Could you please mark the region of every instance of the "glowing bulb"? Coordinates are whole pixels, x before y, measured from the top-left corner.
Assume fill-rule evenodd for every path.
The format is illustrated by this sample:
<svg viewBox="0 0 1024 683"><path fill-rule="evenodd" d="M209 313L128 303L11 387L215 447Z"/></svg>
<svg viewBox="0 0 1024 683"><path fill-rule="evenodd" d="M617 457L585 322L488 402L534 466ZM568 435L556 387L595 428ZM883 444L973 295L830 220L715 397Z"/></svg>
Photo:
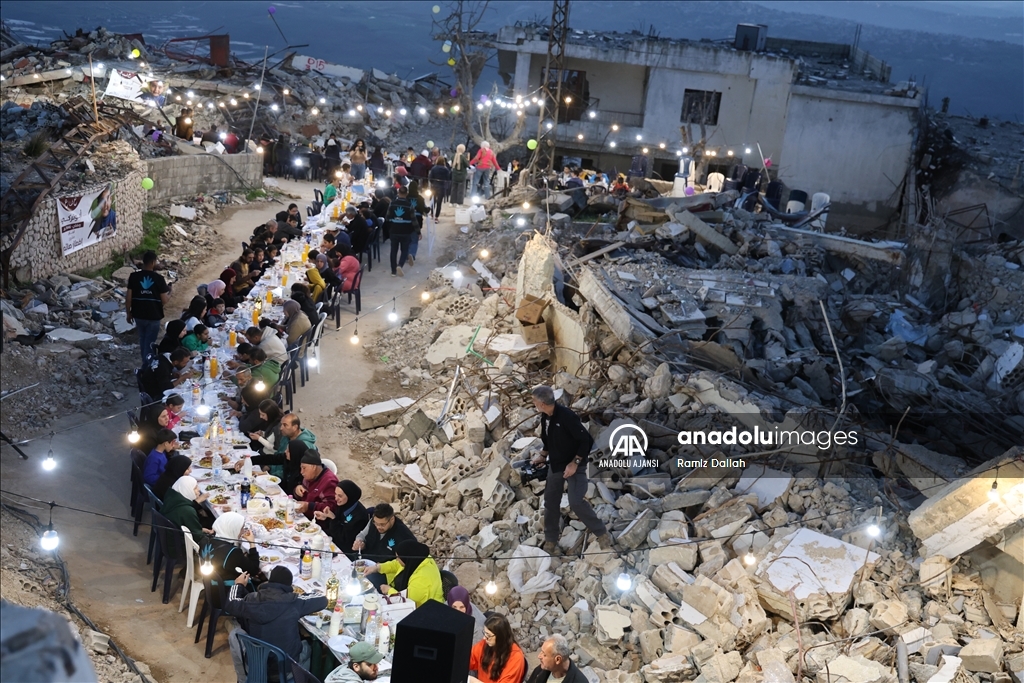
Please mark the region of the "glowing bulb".
<svg viewBox="0 0 1024 683"><path fill-rule="evenodd" d="M425 291L421 293L421 300L423 301L427 301L429 300L431 296L429 292Z"/></svg>
<svg viewBox="0 0 1024 683"><path fill-rule="evenodd" d="M391 322L397 322L399 318L399 317L396 310L392 310L388 315L388 320Z"/></svg>
<svg viewBox="0 0 1024 683"><path fill-rule="evenodd" d="M688 147L683 147L681 151L684 153L684 154L688 152Z"/></svg>
<svg viewBox="0 0 1024 683"><path fill-rule="evenodd" d="M196 413L201 416L205 416L209 415L211 411L210 406L206 405L204 399L202 399L200 405L196 407Z"/></svg>
<svg viewBox="0 0 1024 683"><path fill-rule="evenodd" d="M497 592L498 588L496 584L493 580L489 580L485 586L485 592L489 595L493 595Z"/></svg>
<svg viewBox="0 0 1024 683"><path fill-rule="evenodd" d="M474 205L475 204L479 203L481 200L480 196L476 195L475 195L471 197L471 200Z"/></svg>
<svg viewBox="0 0 1024 683"><path fill-rule="evenodd" d="M195 96L193 91L189 91L186 93L189 98L193 98Z"/></svg>
<svg viewBox="0 0 1024 683"><path fill-rule="evenodd" d="M677 153L676 151L677 157L681 157L683 153L682 150L678 150Z"/></svg>
<svg viewBox="0 0 1024 683"><path fill-rule="evenodd" d="M271 105L271 109L274 111L278 111L279 109L278 105L275 103Z"/></svg>
<svg viewBox="0 0 1024 683"><path fill-rule="evenodd" d="M316 357L310 357L307 361L307 366L312 368L318 366L318 361Z"/></svg>
<svg viewBox="0 0 1024 683"><path fill-rule="evenodd" d="M595 111L590 111L588 114L589 118L593 119L596 118L596 114L597 115Z"/></svg>
<svg viewBox="0 0 1024 683"><path fill-rule="evenodd" d="M226 107L226 104L223 102L219 102L218 105L220 107Z"/></svg>
<svg viewBox="0 0 1024 683"><path fill-rule="evenodd" d="M756 563L756 559L755 555L751 552L747 552L743 557L743 561L746 565L750 566Z"/></svg>
<svg viewBox="0 0 1024 683"><path fill-rule="evenodd" d="M248 99L249 99L249 94L247 93L243 93L243 98Z"/></svg>
<svg viewBox="0 0 1024 683"><path fill-rule="evenodd" d="M58 547L59 543L59 537L56 531L51 528L43 533L40 539L40 544L43 550L52 551Z"/></svg>
<svg viewBox="0 0 1024 683"><path fill-rule="evenodd" d="M325 97L320 97L318 101L319 101L320 104L326 104L327 101Z"/></svg>
<svg viewBox="0 0 1024 683"><path fill-rule="evenodd" d="M570 96L566 96L564 99L564 100L566 104L570 104L572 101L572 97Z"/></svg>
<svg viewBox="0 0 1024 683"><path fill-rule="evenodd" d="M618 124L614 124L611 126L611 130L614 131L618 131L619 129L619 128Z"/></svg>
<svg viewBox="0 0 1024 683"><path fill-rule="evenodd" d="M351 117L357 116L356 115L357 113L355 109L351 109L348 111L348 115Z"/></svg>
<svg viewBox="0 0 1024 683"><path fill-rule="evenodd" d="M256 152L259 154L263 154L264 152L264 151L263 147L257 147L257 148Z"/></svg>
<svg viewBox="0 0 1024 683"><path fill-rule="evenodd" d="M584 138L583 134L581 133L577 135L577 139L579 140L583 140Z"/></svg>
<svg viewBox="0 0 1024 683"><path fill-rule="evenodd" d="M237 99L233 98L230 99L230 104L233 106L237 105Z"/></svg>
<svg viewBox="0 0 1024 683"><path fill-rule="evenodd" d="M319 109L315 107L313 107L311 111L312 115L316 116L317 115L319 114Z"/></svg>
<svg viewBox="0 0 1024 683"><path fill-rule="evenodd" d="M666 144L662 142L663 143L659 143L659 147L660 149L664 149L666 148Z"/></svg>
<svg viewBox="0 0 1024 683"><path fill-rule="evenodd" d="M209 102L207 105L207 108L210 109L215 109L214 104L213 102Z"/></svg>
<svg viewBox="0 0 1024 683"><path fill-rule="evenodd" d="M732 156L734 155L734 151L732 150L727 150L727 154L728 156Z"/></svg>
<svg viewBox="0 0 1024 683"><path fill-rule="evenodd" d="M295 159L294 161L294 165L297 167L301 167L303 164L301 159Z"/></svg>
<svg viewBox="0 0 1024 683"><path fill-rule="evenodd" d="M428 113L427 112L426 108L422 106L418 108L417 112L421 115L425 115Z"/></svg>
<svg viewBox="0 0 1024 683"><path fill-rule="evenodd" d="M350 343L356 346L359 342L359 338L357 333L353 333L353 334L350 338Z"/></svg>
<svg viewBox="0 0 1024 683"><path fill-rule="evenodd" d="M262 379L255 382L254 389L258 392L263 392L266 388L266 384Z"/></svg>
<svg viewBox="0 0 1024 683"><path fill-rule="evenodd" d="M386 117L390 117L392 115L392 111L389 109L388 109L384 111Z"/></svg>
<svg viewBox="0 0 1024 683"><path fill-rule="evenodd" d="M477 109L479 110L483 110L484 109L484 105L482 103L478 103L477 105Z"/></svg>
<svg viewBox="0 0 1024 683"><path fill-rule="evenodd" d="M987 493L989 500L994 501L1000 500L1000 494L998 490L998 486L996 481L993 481L992 486Z"/></svg>
<svg viewBox="0 0 1024 683"><path fill-rule="evenodd" d="M220 132L219 135L219 139L221 140L225 140L227 136L227 133L225 132Z"/></svg>
<svg viewBox="0 0 1024 683"><path fill-rule="evenodd" d="M631 579L627 573L623 572L617 577L616 582L616 587L621 591L626 591L630 589L632 585Z"/></svg>
<svg viewBox="0 0 1024 683"><path fill-rule="evenodd" d="M283 89L283 94L286 96L290 94L290 90L288 88L284 88L286 89Z"/></svg>
<svg viewBox="0 0 1024 683"><path fill-rule="evenodd" d="M460 270L456 269L453 273L453 278L457 280L462 278L462 273Z"/></svg>
<svg viewBox="0 0 1024 683"><path fill-rule="evenodd" d="M428 188L422 191L425 198L429 198L433 195L432 194L431 190Z"/></svg>
<svg viewBox="0 0 1024 683"><path fill-rule="evenodd" d="M180 102L181 101L181 97L180 95L176 95L175 98L175 100Z"/></svg>
<svg viewBox="0 0 1024 683"><path fill-rule="evenodd" d="M531 101L533 104L537 104L538 103L538 99L537 97L533 97L532 96Z"/></svg>
<svg viewBox="0 0 1024 683"><path fill-rule="evenodd" d="M385 107L382 105L378 105L378 113L382 113L385 111Z"/></svg>
<svg viewBox="0 0 1024 683"><path fill-rule="evenodd" d="M378 187L385 188L387 185L386 181L382 180L378 180L376 184Z"/></svg>
<svg viewBox="0 0 1024 683"><path fill-rule="evenodd" d="M359 105L357 105L356 110L360 112L364 111L363 110L363 108L361 104Z"/></svg>
<svg viewBox="0 0 1024 683"><path fill-rule="evenodd" d="M361 586L355 568L353 568L350 580L345 587L345 591L349 596L353 597L359 594L361 590Z"/></svg>
<svg viewBox="0 0 1024 683"><path fill-rule="evenodd" d="M438 109L438 113L443 115L444 113L444 109L443 107L439 107Z"/></svg>
<svg viewBox="0 0 1024 683"><path fill-rule="evenodd" d="M552 129L553 127L553 123L549 121L545 125L548 130Z"/></svg>
<svg viewBox="0 0 1024 683"><path fill-rule="evenodd" d="M56 466L56 462L51 449L42 463L42 466L45 471L50 471L54 470Z"/></svg>
<svg viewBox="0 0 1024 683"><path fill-rule="evenodd" d="M642 153L644 154L648 154L649 150L647 147L643 147L645 148L642 148Z"/></svg>
<svg viewBox="0 0 1024 683"><path fill-rule="evenodd" d="M516 220L516 225L519 227L524 227L526 224L526 220L521 217Z"/></svg>
<svg viewBox="0 0 1024 683"><path fill-rule="evenodd" d="M258 84L256 84L252 87L256 90L260 90L261 88L262 87Z"/></svg>
<svg viewBox="0 0 1024 683"><path fill-rule="evenodd" d="M208 576L212 574L213 570L213 564L209 561L205 561L200 566L200 570L203 575Z"/></svg>
<svg viewBox="0 0 1024 683"><path fill-rule="evenodd" d="M522 206L524 210L528 210L530 207L530 205L529 201L524 201L522 205Z"/></svg>
<svg viewBox="0 0 1024 683"><path fill-rule="evenodd" d="M753 151L752 150L750 147L746 147L745 149L745 153L748 154L749 154Z"/></svg>
<svg viewBox="0 0 1024 683"><path fill-rule="evenodd" d="M642 139L642 135L641 134L637 134L636 136L636 140L639 141L643 140Z"/></svg>
<svg viewBox="0 0 1024 683"><path fill-rule="evenodd" d="M399 110L399 114L403 116L407 115L407 109L403 107Z"/></svg>
<svg viewBox="0 0 1024 683"><path fill-rule="evenodd" d="M186 117L184 120L184 124L186 125L190 125L192 124L192 120L190 117Z"/></svg>
<svg viewBox="0 0 1024 683"><path fill-rule="evenodd" d="M611 141L609 144L609 145L611 148L615 148L616 147L616 143L615 141Z"/></svg>
<svg viewBox="0 0 1024 683"><path fill-rule="evenodd" d="M489 258L490 254L488 249L482 249L479 253L480 257L484 259L485 259Z"/></svg>
<svg viewBox="0 0 1024 683"><path fill-rule="evenodd" d="M880 536L881 531L878 525L872 523L867 529L868 535L874 538L876 538Z"/></svg>
<svg viewBox="0 0 1024 683"><path fill-rule="evenodd" d="M193 103L194 102L190 99L186 101L186 104L189 106L191 106Z"/></svg>
<svg viewBox="0 0 1024 683"><path fill-rule="evenodd" d="M132 445L138 443L141 437L137 429L133 429L129 434L127 438Z"/></svg>

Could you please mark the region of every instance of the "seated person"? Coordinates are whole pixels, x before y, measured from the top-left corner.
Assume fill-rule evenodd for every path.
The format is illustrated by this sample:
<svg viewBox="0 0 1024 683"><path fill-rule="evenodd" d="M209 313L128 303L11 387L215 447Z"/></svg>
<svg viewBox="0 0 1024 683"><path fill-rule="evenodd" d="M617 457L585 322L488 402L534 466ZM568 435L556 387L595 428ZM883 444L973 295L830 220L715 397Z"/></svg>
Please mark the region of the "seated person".
<svg viewBox="0 0 1024 683"><path fill-rule="evenodd" d="M256 326L252 326L246 329L245 336L249 343L262 349L266 354L266 359L277 363L279 368L289 360L287 349L283 340L279 338L274 330Z"/></svg>
<svg viewBox="0 0 1024 683"><path fill-rule="evenodd" d="M257 346L250 353L251 364L245 369L238 372L238 379L241 388L239 396L240 402L228 401L234 410L243 411L247 413L258 408L259 404L270 396L280 377L280 367L277 363L266 358L265 352Z"/></svg>
<svg viewBox="0 0 1024 683"><path fill-rule="evenodd" d="M182 475L165 493L160 511L176 528L183 526L189 529L195 542L201 546L206 542L206 535L212 535L212 530L203 527L198 512L192 503L201 503L206 497L205 493L201 495L197 481L194 477L187 475ZM178 544L173 547L164 550L172 555L177 550Z"/></svg>
<svg viewBox="0 0 1024 683"><path fill-rule="evenodd" d="M310 288L311 296L315 302L319 301L326 288L326 283L318 269L316 259L321 254L316 250L311 250L307 256L306 273L306 278Z"/></svg>
<svg viewBox="0 0 1024 683"><path fill-rule="evenodd" d="M499 614L492 614L484 623L484 638L472 647L470 661L470 671L476 674L469 679L474 683L519 683L525 678L528 670L525 656L515 640L510 624L504 616Z"/></svg>
<svg viewBox="0 0 1024 683"><path fill-rule="evenodd" d="M341 291L344 293L350 292L355 283L356 276L361 268L361 264L352 249L339 249L341 257L336 272L341 281Z"/></svg>
<svg viewBox="0 0 1024 683"><path fill-rule="evenodd" d="M336 506L335 488L339 485L336 475L330 470L325 467L318 451L309 448L301 459L300 470L303 479L301 484L295 487L294 492L296 501L295 511L303 514L309 519L313 519L314 512L329 509L333 510Z"/></svg>
<svg viewBox="0 0 1024 683"><path fill-rule="evenodd" d="M446 597L447 604L452 608L474 618L475 622L473 641L476 642L483 639L483 633L485 617L481 609L471 603L468 590L462 586L454 586L449 591Z"/></svg>
<svg viewBox="0 0 1024 683"><path fill-rule="evenodd" d="M367 210L358 211L354 206L350 205L346 208L346 215L347 219L346 228L351 247L354 253L362 253L365 249L370 235L371 229L367 222L365 217L362 212Z"/></svg>
<svg viewBox="0 0 1024 683"><path fill-rule="evenodd" d="M328 182L323 192L323 203L325 207L332 203L337 195L342 183L339 177L335 177Z"/></svg>
<svg viewBox="0 0 1024 683"><path fill-rule="evenodd" d="M246 432L251 440L250 448L260 454L271 454L275 452L277 443L281 440L281 421L283 417L283 411L273 399L266 399L259 404L256 414L259 421L254 425L247 425L252 431Z"/></svg>
<svg viewBox="0 0 1024 683"><path fill-rule="evenodd" d="M259 267L265 272L274 267L276 264L279 254L280 249L278 245L270 244L264 248L264 260Z"/></svg>
<svg viewBox="0 0 1024 683"><path fill-rule="evenodd" d="M172 430L163 428L155 436L156 444L145 459L143 467L143 481L151 487L155 486L166 467L169 455L178 447L177 436Z"/></svg>
<svg viewBox="0 0 1024 683"><path fill-rule="evenodd" d="M185 347L179 347L168 353L161 353L153 358L149 365L139 371L139 382L144 392L151 397L158 398L163 396L164 392L181 384L189 376L184 371L191 359L191 354Z"/></svg>
<svg viewBox="0 0 1024 683"><path fill-rule="evenodd" d="M226 305L222 298L214 298L211 305L203 322L207 328L217 328L223 325L227 322Z"/></svg>
<svg viewBox="0 0 1024 683"><path fill-rule="evenodd" d="M629 195L631 189L626 180L625 175L619 174L610 190L611 194L617 197L623 198Z"/></svg>
<svg viewBox="0 0 1024 683"><path fill-rule="evenodd" d="M367 574L384 575L386 582L378 587L381 593L386 596L405 591L407 596L419 607L429 600L444 602L442 583L439 569L434 559L429 556L429 549L426 545L413 540L405 540L396 546L396 559L366 568Z"/></svg>
<svg viewBox="0 0 1024 683"><path fill-rule="evenodd" d="M290 203L286 210L277 213L276 220L280 222L287 222L289 216L295 218L299 228L301 228L303 224L302 217L298 205L294 203Z"/></svg>
<svg viewBox="0 0 1024 683"><path fill-rule="evenodd" d="M301 484L302 478L300 465L302 456L316 445L316 436L309 430L301 427L300 419L295 413L282 415L279 431L281 437L275 440L275 452L251 458L253 465L257 465L282 480L281 488L286 491L294 490L295 486ZM231 467L236 471L240 471L244 461L240 460Z"/></svg>
<svg viewBox="0 0 1024 683"><path fill-rule="evenodd" d="M291 287L291 299L298 302L303 312L307 317L312 325L316 325L319 321L319 315L316 309L316 306L311 297L309 287L304 283L293 283Z"/></svg>
<svg viewBox="0 0 1024 683"><path fill-rule="evenodd" d="M329 285L332 285L336 288L340 287L342 283L337 274L332 270L326 253L320 253L316 258L316 268L324 282Z"/></svg>
<svg viewBox="0 0 1024 683"><path fill-rule="evenodd" d="M250 247L257 242L261 242L266 245L274 244L279 245L288 242L288 235L281 232L279 226L284 221L274 220L268 220L266 223L259 226L255 229L250 240Z"/></svg>
<svg viewBox="0 0 1024 683"><path fill-rule="evenodd" d="M331 537L334 543L342 552L347 554L352 552L352 546L357 536L366 526L369 520L369 516L367 511L360 501L362 493L360 487L350 480L343 480L338 483L334 493L336 506L334 509L328 508L314 512L315 519L319 521L321 526Z"/></svg>
<svg viewBox="0 0 1024 683"><path fill-rule="evenodd" d="M196 295L190 302L188 309L182 314L181 319L185 321L186 330L190 331L197 325L202 323L207 311L207 304L205 296L201 295Z"/></svg>
<svg viewBox="0 0 1024 683"><path fill-rule="evenodd" d="M276 566L271 572L267 581L262 583L255 592L249 592L246 584L248 576L241 576L230 589L224 611L247 625L245 632L254 638L278 647L308 671L310 667L311 650L309 643L301 638L299 622L302 617L323 610L328 606L326 597L295 593L292 586L293 576L288 567ZM235 635L243 629L239 626L229 633L229 643L238 681L247 680L244 664L244 648ZM270 677L278 673L278 680L291 679L290 671L283 675L276 671L276 658L270 657L268 664Z"/></svg>
<svg viewBox="0 0 1024 683"><path fill-rule="evenodd" d="M239 259L231 264L230 269L235 273L235 277L233 287L233 294L237 297L243 297L249 293L262 271L252 268L254 257L254 253L251 249L245 248Z"/></svg>
<svg viewBox="0 0 1024 683"><path fill-rule="evenodd" d="M163 402L150 405L143 408L140 417L138 428L141 437L139 443L135 446L141 451L147 453L156 445L156 435L162 428L173 429L181 422L184 403L184 398L178 394L170 394Z"/></svg>
<svg viewBox="0 0 1024 683"><path fill-rule="evenodd" d="M326 253L336 246L336 235L338 231L327 230L322 237L321 242L318 249L318 253Z"/></svg>
<svg viewBox="0 0 1024 683"><path fill-rule="evenodd" d="M332 233L334 246L339 247L343 245L351 246L351 239L349 233L343 229ZM321 249L321 251L325 253L331 249Z"/></svg>
<svg viewBox="0 0 1024 683"><path fill-rule="evenodd" d="M213 524L213 536L208 538L206 543L201 543L201 556L210 558L213 569L213 579L215 583L222 582L230 587L238 580L249 581L260 574L259 554L252 531L245 528L245 517L238 512L228 511L220 515ZM240 545L241 540L249 544L248 550L243 549Z"/></svg>
<svg viewBox="0 0 1024 683"><path fill-rule="evenodd" d="M352 548L356 553L361 552L363 557L377 563L386 562L395 559L395 549L400 542L417 539L409 529L396 515L392 506L386 502L375 506L370 523L358 534Z"/></svg>
<svg viewBox="0 0 1024 683"><path fill-rule="evenodd" d="M362 681L372 681L377 679L379 670L378 664L385 657L374 646L367 642L360 641L352 644L349 650L349 660L347 664L336 668L324 679L324 683L358 683Z"/></svg>
<svg viewBox="0 0 1024 683"><path fill-rule="evenodd" d="M299 225L298 217L289 215L285 221L278 221L277 223L279 232L289 239L297 239L302 237L302 231Z"/></svg>
<svg viewBox="0 0 1024 683"><path fill-rule="evenodd" d="M208 350L210 347L210 333L206 325L200 323L194 326L192 330L182 340L182 346L190 351L201 352Z"/></svg>

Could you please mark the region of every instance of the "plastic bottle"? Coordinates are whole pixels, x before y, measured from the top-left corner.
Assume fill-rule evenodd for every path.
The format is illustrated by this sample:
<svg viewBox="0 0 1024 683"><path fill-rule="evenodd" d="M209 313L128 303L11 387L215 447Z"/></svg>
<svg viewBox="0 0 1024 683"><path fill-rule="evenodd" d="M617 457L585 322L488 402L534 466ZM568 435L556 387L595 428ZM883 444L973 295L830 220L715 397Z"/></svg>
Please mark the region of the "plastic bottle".
<svg viewBox="0 0 1024 683"><path fill-rule="evenodd" d="M192 401L193 407L200 405L201 401L201 391L199 383L193 380L192 385Z"/></svg>
<svg viewBox="0 0 1024 683"><path fill-rule="evenodd" d="M285 520L288 525L294 523L294 514L295 502L293 496L289 495L285 507Z"/></svg>
<svg viewBox="0 0 1024 683"><path fill-rule="evenodd" d="M247 504L250 500L251 492L249 480L246 476L240 486L240 505L243 510L247 509Z"/></svg>
<svg viewBox="0 0 1024 683"><path fill-rule="evenodd" d="M339 596L340 582L336 574L332 573L330 577L327 580L325 586L325 593L329 604L336 602Z"/></svg>
<svg viewBox="0 0 1024 683"><path fill-rule="evenodd" d="M243 459L242 474L247 480L252 478L253 470L253 464L251 459L248 455Z"/></svg>
<svg viewBox="0 0 1024 683"><path fill-rule="evenodd" d="M229 331L228 341L231 348L235 347L237 343L237 334L236 330L232 328Z"/></svg>
<svg viewBox="0 0 1024 683"><path fill-rule="evenodd" d="M209 375L211 380L215 380L219 374L219 370L217 358L215 356L211 356L208 366L209 370Z"/></svg>
<svg viewBox="0 0 1024 683"><path fill-rule="evenodd" d="M322 562L320 553L314 552L312 556L310 575L309 579L316 580L320 580L322 569Z"/></svg>
<svg viewBox="0 0 1024 683"><path fill-rule="evenodd" d="M328 637L333 637L338 635L340 631L343 618L344 608L341 600L337 600L333 611L331 617L328 632Z"/></svg>
<svg viewBox="0 0 1024 683"><path fill-rule="evenodd" d="M376 647L379 628L377 620L377 611L375 610L370 611L365 628L364 641Z"/></svg>
<svg viewBox="0 0 1024 683"><path fill-rule="evenodd" d="M313 563L310 550L307 543L303 545L303 554L300 569L300 578L308 580L312 577L312 565Z"/></svg>
<svg viewBox="0 0 1024 683"><path fill-rule="evenodd" d="M390 647L390 631L388 622L384 621L381 627L378 635L376 647L383 657L388 654Z"/></svg>
<svg viewBox="0 0 1024 683"><path fill-rule="evenodd" d="M211 458L212 477L215 482L221 482L223 473L222 469L223 465L221 457L219 453L215 452L214 453Z"/></svg>

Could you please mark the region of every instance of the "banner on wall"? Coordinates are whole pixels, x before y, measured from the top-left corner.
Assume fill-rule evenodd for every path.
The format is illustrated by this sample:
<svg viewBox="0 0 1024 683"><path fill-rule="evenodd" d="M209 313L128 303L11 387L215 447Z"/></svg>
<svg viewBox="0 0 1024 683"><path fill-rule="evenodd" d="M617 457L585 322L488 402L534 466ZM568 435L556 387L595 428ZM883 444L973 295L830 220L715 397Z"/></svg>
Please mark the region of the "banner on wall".
<svg viewBox="0 0 1024 683"><path fill-rule="evenodd" d="M140 104L144 104L153 99L156 105L163 106L165 89L164 81L152 80L147 80L134 72L111 69L108 76L108 83L103 95L132 101Z"/></svg>
<svg viewBox="0 0 1024 683"><path fill-rule="evenodd" d="M117 230L113 183L84 195L59 197L57 203L62 252L64 256L114 236Z"/></svg>

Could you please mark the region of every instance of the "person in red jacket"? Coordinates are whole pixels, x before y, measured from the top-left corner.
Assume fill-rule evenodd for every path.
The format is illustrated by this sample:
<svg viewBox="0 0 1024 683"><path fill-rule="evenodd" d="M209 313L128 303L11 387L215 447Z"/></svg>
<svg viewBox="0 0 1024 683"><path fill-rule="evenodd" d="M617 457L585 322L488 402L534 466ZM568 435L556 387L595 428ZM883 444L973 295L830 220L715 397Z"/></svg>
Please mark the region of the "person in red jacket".
<svg viewBox="0 0 1024 683"><path fill-rule="evenodd" d="M481 195L487 199L491 198L491 183L494 174L499 167L495 153L491 149L490 143L486 140L481 142L481 147L470 163L475 170L473 180L474 194Z"/></svg>
<svg viewBox="0 0 1024 683"><path fill-rule="evenodd" d="M313 519L313 512L336 508L335 492L338 482L336 475L330 470L325 467L318 451L313 449L308 449L301 459L300 469L303 479L302 483L295 488L295 497L302 500L296 503L296 512L303 513L308 519Z"/></svg>

